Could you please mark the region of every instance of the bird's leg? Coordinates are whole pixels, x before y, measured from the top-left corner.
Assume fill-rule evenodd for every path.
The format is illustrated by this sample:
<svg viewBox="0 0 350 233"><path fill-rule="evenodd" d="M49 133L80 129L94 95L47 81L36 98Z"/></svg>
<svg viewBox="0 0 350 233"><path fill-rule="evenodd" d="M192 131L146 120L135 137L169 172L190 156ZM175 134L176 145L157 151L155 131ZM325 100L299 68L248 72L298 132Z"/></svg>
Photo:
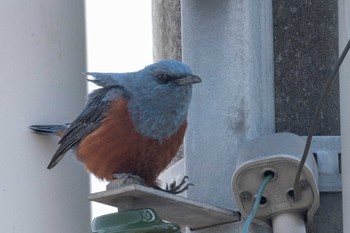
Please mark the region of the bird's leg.
<svg viewBox="0 0 350 233"><path fill-rule="evenodd" d="M174 194L178 194L183 192L188 189L190 185L194 186L194 184L190 183L186 183L186 179L190 178L186 175L186 177L185 175L177 186L176 181L173 182L169 184L166 184L166 188L164 189L158 186L156 186L156 189L169 193Z"/></svg>
<svg viewBox="0 0 350 233"><path fill-rule="evenodd" d="M134 184L145 185L144 180L140 177L139 176L127 173L115 173L114 175L113 173L113 178L115 178L114 180L110 182L107 186L107 190L117 188L130 184Z"/></svg>
<svg viewBox="0 0 350 233"><path fill-rule="evenodd" d="M139 176L128 173L116 173L112 175L114 176L113 177L121 181L122 184L136 184L145 185L144 182L144 180Z"/></svg>

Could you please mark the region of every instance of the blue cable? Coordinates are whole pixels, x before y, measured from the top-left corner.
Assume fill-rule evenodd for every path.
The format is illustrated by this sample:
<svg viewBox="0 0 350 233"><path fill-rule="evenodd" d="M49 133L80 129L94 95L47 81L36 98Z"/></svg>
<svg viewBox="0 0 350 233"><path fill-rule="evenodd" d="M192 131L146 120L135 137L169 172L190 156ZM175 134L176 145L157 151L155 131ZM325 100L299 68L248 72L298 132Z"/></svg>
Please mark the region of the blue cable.
<svg viewBox="0 0 350 233"><path fill-rule="evenodd" d="M256 199L253 206L252 210L245 223L243 228L242 233L248 233L248 229L250 225L250 224L254 217L257 211L261 200L262 194L263 191L268 182L273 178L273 175L268 175L264 180L260 186L257 194Z"/></svg>

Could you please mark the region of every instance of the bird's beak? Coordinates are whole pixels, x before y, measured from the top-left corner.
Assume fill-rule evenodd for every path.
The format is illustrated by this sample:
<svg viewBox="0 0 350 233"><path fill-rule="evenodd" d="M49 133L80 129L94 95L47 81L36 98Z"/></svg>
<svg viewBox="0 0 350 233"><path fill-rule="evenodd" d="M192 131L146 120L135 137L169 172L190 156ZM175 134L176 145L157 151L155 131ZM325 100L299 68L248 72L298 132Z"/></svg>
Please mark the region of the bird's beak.
<svg viewBox="0 0 350 233"><path fill-rule="evenodd" d="M185 76L184 76L173 81L175 83L179 85L185 85L199 83L202 81L200 77L199 77L195 75L189 74Z"/></svg>

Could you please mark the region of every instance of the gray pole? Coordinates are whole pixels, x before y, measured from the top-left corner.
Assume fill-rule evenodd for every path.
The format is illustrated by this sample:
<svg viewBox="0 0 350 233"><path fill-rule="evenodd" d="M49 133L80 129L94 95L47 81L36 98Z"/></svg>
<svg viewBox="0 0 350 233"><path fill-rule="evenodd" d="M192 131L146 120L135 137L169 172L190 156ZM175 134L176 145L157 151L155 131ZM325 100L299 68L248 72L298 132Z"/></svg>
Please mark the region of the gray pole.
<svg viewBox="0 0 350 233"><path fill-rule="evenodd" d="M236 0L186 0L182 1L183 61L191 66L196 74L202 78L203 82L195 88L188 118L189 124L185 141L185 173L190 177L190 181L196 185L186 193L189 198L225 208L236 209L232 193L231 180L234 170L238 150L245 142L258 136L274 132L273 62L272 19L272 5L271 0L256 1ZM199 232L240 232L240 227L227 225L219 228L204 230ZM265 231L259 228L255 228L257 232Z"/></svg>
<svg viewBox="0 0 350 233"><path fill-rule="evenodd" d="M154 61L157 61L165 59L169 59L182 60L181 53L181 13L180 0L152 0L152 16L153 50L153 55Z"/></svg>
<svg viewBox="0 0 350 233"><path fill-rule="evenodd" d="M78 232L90 232L90 206L87 198L89 191L89 182L88 177L82 166L72 158L72 154L68 154L57 167L49 171L46 167L57 146L58 139L51 137L42 137L32 134L27 127L32 124L38 124L63 123L69 121L81 111L86 91L84 78L82 74L85 70L85 47L84 0L74 1L69 0L57 1L33 0L20 1L16 0L0 0L0 42L1 46L0 59L1 94L0 103L1 135L0 146L0 194L1 204L0 223L2 232L46 232L55 233Z"/></svg>

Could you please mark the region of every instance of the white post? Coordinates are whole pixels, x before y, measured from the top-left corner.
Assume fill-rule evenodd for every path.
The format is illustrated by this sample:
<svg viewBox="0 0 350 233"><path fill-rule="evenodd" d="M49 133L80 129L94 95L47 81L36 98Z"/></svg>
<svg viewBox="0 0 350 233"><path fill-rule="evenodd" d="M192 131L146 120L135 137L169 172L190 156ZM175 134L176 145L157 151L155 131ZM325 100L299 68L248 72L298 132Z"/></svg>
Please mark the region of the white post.
<svg viewBox="0 0 350 233"><path fill-rule="evenodd" d="M340 69L340 99L341 133L341 143L342 165L342 186L343 218L343 232L350 232L350 171L349 167L350 161L350 110L349 102L350 98L350 54L348 54L345 59ZM345 46L350 37L350 15L349 17L350 9L350 0L340 0L338 4L339 26L339 50L341 54L341 52Z"/></svg>
<svg viewBox="0 0 350 233"><path fill-rule="evenodd" d="M82 74L85 70L85 45L84 0L27 0L23 1L15 0L0 0L0 51L0 117L1 121L0 160L0 219L1 231L18 233L23 232L48 232L52 233L83 232L90 232L90 206L87 198L89 191L88 177L80 164L72 160L72 154L68 154L52 171L46 168L57 146L58 140L51 137L42 137L32 134L27 127L32 124L49 123L62 123L72 120L80 111L82 107L86 90L84 78Z"/></svg>

